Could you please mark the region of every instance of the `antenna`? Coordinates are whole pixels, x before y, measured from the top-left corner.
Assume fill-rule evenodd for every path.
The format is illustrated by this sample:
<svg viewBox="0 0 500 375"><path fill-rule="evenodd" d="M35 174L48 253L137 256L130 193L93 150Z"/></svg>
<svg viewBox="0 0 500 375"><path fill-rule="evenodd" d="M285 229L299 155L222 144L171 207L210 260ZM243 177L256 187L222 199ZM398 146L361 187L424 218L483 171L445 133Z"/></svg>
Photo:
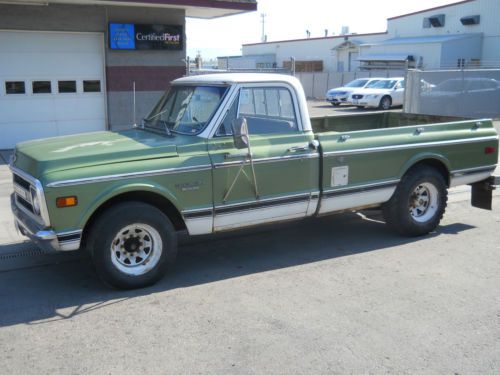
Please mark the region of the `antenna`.
<svg viewBox="0 0 500 375"><path fill-rule="evenodd" d="M136 84L134 80L133 83L133 126L136 127L137 127L136 118Z"/></svg>
<svg viewBox="0 0 500 375"><path fill-rule="evenodd" d="M265 19L267 15L265 13L261 13L261 16L260 14L262 21L261 19L262 27L261 42L264 43L267 41L267 38L265 34Z"/></svg>

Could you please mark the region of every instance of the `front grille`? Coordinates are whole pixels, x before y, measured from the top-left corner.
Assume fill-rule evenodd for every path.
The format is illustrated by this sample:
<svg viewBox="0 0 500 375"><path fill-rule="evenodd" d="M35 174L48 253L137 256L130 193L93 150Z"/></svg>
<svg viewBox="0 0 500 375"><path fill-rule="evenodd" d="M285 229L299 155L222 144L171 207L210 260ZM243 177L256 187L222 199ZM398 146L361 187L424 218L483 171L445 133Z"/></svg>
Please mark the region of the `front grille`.
<svg viewBox="0 0 500 375"><path fill-rule="evenodd" d="M16 196L18 204L19 204L27 209L31 212L34 213L34 210L32 204L18 195L16 193Z"/></svg>
<svg viewBox="0 0 500 375"><path fill-rule="evenodd" d="M13 179L14 183L18 184L26 190L29 191L31 185L30 184L30 183L18 175L14 174L13 175Z"/></svg>
<svg viewBox="0 0 500 375"><path fill-rule="evenodd" d="M359 94L356 94L352 95L352 98L355 99L362 99L363 97L363 95Z"/></svg>
<svg viewBox="0 0 500 375"><path fill-rule="evenodd" d="M31 195L30 190L31 186L30 182L18 175L14 173L13 177L15 196L17 204L34 215L35 215L31 199Z"/></svg>

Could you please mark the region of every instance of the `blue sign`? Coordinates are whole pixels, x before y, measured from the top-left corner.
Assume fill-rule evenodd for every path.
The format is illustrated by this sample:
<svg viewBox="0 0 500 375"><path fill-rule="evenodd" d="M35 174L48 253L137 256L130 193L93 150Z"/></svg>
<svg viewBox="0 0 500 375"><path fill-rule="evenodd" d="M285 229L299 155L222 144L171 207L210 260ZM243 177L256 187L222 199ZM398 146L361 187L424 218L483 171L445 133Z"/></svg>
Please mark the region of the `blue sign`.
<svg viewBox="0 0 500 375"><path fill-rule="evenodd" d="M131 24L109 23L109 48L113 50L182 50L184 42L183 27L180 25L162 25L156 24L152 25L140 24Z"/></svg>
<svg viewBox="0 0 500 375"><path fill-rule="evenodd" d="M110 49L127 50L132 50L136 49L135 40L135 28L134 24L127 24L109 23L109 31Z"/></svg>

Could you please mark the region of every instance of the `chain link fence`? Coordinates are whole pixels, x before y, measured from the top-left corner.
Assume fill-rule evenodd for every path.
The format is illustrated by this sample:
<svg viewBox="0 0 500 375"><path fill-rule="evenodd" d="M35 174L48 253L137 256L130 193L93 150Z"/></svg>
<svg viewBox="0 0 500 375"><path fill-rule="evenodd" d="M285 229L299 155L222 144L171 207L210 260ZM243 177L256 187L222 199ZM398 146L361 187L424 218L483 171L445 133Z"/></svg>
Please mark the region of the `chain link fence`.
<svg viewBox="0 0 500 375"><path fill-rule="evenodd" d="M449 115L470 118L500 118L500 69L496 69L465 69L429 71L409 70L407 74L406 88L404 106L404 111L410 113L438 115Z"/></svg>

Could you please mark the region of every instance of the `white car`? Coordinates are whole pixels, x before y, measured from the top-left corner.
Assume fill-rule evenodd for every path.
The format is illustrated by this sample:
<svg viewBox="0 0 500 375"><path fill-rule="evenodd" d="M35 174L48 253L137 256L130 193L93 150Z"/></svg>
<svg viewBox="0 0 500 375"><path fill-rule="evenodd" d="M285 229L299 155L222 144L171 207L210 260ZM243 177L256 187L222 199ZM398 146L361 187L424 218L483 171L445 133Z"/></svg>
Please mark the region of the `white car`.
<svg viewBox="0 0 500 375"><path fill-rule="evenodd" d="M334 106L338 106L343 103L348 104L348 98L352 93L365 88L369 87L384 78L362 78L354 80L350 82L344 86L328 90L326 94L326 100Z"/></svg>
<svg viewBox="0 0 500 375"><path fill-rule="evenodd" d="M374 84L369 88L359 91L357 91L351 94L348 100L349 102L358 107L372 107L387 110L394 106L398 106L403 104L405 83L403 77L399 77L395 78L388 78L380 80Z"/></svg>

